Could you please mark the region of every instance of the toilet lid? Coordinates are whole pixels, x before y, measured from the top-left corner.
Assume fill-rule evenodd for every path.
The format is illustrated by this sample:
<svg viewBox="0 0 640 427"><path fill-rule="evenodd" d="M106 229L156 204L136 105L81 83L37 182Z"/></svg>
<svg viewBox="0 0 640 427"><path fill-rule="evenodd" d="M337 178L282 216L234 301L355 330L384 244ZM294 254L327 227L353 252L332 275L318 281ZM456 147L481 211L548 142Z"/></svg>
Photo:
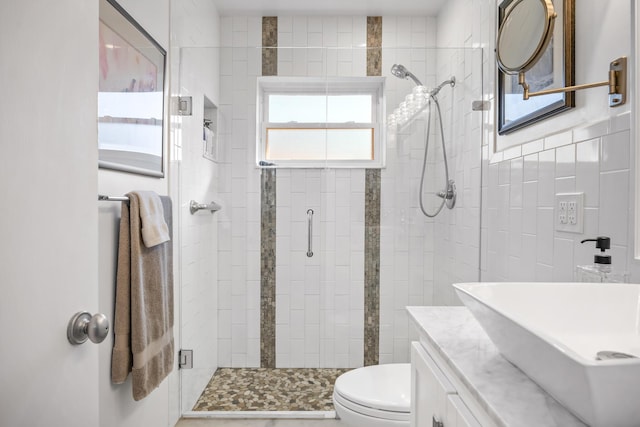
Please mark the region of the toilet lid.
<svg viewBox="0 0 640 427"><path fill-rule="evenodd" d="M346 399L363 406L389 411L410 413L410 398L411 378L410 364L386 364L363 367L342 374L336 381L334 391Z"/></svg>

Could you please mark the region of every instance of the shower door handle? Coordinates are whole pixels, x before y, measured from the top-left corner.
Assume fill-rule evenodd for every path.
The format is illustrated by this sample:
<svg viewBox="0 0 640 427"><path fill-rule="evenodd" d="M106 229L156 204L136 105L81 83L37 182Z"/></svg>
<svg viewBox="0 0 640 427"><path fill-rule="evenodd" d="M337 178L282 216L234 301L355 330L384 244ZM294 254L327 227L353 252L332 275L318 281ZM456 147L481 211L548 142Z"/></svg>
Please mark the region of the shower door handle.
<svg viewBox="0 0 640 427"><path fill-rule="evenodd" d="M313 257L312 244L313 222L313 216L314 212L312 209L308 209L307 211L308 229L308 247L307 254L306 252L307 257Z"/></svg>

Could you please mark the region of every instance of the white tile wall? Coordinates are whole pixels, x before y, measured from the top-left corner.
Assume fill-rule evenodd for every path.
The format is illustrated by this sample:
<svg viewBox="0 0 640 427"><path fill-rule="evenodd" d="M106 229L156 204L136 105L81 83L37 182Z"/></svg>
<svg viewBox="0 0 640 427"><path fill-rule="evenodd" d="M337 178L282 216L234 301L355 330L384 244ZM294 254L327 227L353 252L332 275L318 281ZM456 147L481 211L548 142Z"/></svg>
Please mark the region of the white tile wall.
<svg viewBox="0 0 640 427"><path fill-rule="evenodd" d="M338 17L326 16L279 16L278 21L278 75L285 76L363 76L366 72L366 17L358 16L342 16Z"/></svg>
<svg viewBox="0 0 640 427"><path fill-rule="evenodd" d="M450 176L456 183L457 192L456 207L452 210L446 210L435 219L434 258L435 265L444 267L435 270L434 305L450 305L459 303L451 285L458 282L478 281L479 277L480 243L480 212L481 204L480 167L482 132L482 113L470 109L472 101L481 99L482 91L482 80L478 78L481 72L481 50L472 48L465 38L464 48L452 49L445 49L440 41L442 34L439 22L438 43L438 83L453 77L457 80L454 88L444 87L439 96L442 105L445 140ZM437 173L442 174L442 161L438 158ZM436 190L443 189L441 184Z"/></svg>
<svg viewBox="0 0 640 427"><path fill-rule="evenodd" d="M522 158L489 164L488 198L486 208L490 218L493 212L501 209L493 194L502 187L508 188L510 201L522 199L522 221L511 217L505 218L508 238L512 241L522 241L521 250L500 244L499 234L502 223L489 220L486 228L489 241L487 256L492 260L483 271L483 280L490 281L525 280L546 281L574 281L574 270L576 265L591 264L595 250L591 245L579 243L584 239L605 235L612 238L613 267L622 271L627 271L629 258L631 208L629 200L631 178L630 149L630 133L624 126L613 128L612 121L628 123L629 112L619 117L597 123L586 129L577 129L557 135L544 137L545 145L538 148L555 147L554 143L547 145L545 141L558 141L572 135L569 144L530 154ZM555 193L585 192L584 232L579 234L555 231ZM504 168L511 172L507 180L497 185L492 177ZM518 173L514 173L514 167L524 161L524 183L520 183ZM514 265L514 269L502 267Z"/></svg>
<svg viewBox="0 0 640 427"><path fill-rule="evenodd" d="M289 182L287 171L278 171L277 306L277 358L279 366L348 366L351 360L362 360L362 327L354 327L350 321L363 322L363 316L349 316L349 307L364 305L355 301L363 298L357 287L350 284L352 274L362 283L355 270L330 266L321 270L317 260L324 256L331 260L336 258L335 251L316 251L317 256L306 262L306 206L316 206L315 211L319 211L321 197L334 204L327 217L315 216L321 225L314 232L316 243L331 245L341 238L351 242L363 233L363 219L352 219L349 214L353 195L335 191L335 177L330 173L323 174L321 183L329 188L326 192L320 188L321 172L309 171L313 176L296 177ZM247 49L244 32L255 33L262 22L243 17L222 18L222 27L233 34L227 41L234 47L221 51L222 56L231 59L231 65L221 66L223 133L233 147L225 152L225 166L221 170L222 199L231 204L231 215L220 215L219 261L221 278L219 325L219 356L221 366L259 366L259 209L259 171L253 167L255 156L254 145L255 85L246 91L246 83L254 81L259 72L259 60L251 60L252 48ZM333 45L338 40L364 43L365 18L324 18L295 16L279 18L279 46ZM318 55L319 50L292 49L279 51L279 75L322 75L333 56L335 74L348 69L347 75L364 68L364 63L354 67L354 59L334 49L333 55ZM337 288L338 281L347 289L354 288L336 301L324 290ZM344 331L349 346L333 345L336 334L335 330ZM358 248L353 257L354 265L363 265L362 249ZM363 211L364 203L353 204L354 216ZM364 179L354 179L363 184L357 192L363 199ZM344 207L335 201L338 197L349 202ZM336 209L339 217L349 219L347 223L336 221ZM251 291L245 289L245 283L254 285ZM333 351L321 350L319 343ZM245 299L255 301L251 308ZM321 325L320 318L331 318ZM333 348L339 348L335 358Z"/></svg>
<svg viewBox="0 0 640 427"><path fill-rule="evenodd" d="M276 304L276 363L278 367L357 367L363 364L364 298L364 170L306 169L282 170L277 171ZM278 22L278 75L315 76L363 76L366 72L366 51L362 48L366 43L366 17L332 17L280 16ZM314 209L313 257L307 257L307 209Z"/></svg>
<svg viewBox="0 0 640 427"><path fill-rule="evenodd" d="M449 160L450 177L457 182L458 199L455 210L444 209L435 220L427 218L420 212L418 199L426 132L426 121L418 120L402 133L388 135L387 167L382 174L381 289L381 363L408 361L408 342L415 336L409 327L404 307L408 305L444 305L457 303L450 286L453 282L478 280L480 244L480 201L481 113L472 113L469 108L472 100L479 99L482 93L482 80L477 77L481 71L481 52L457 48L432 50L423 48L437 46L436 19L427 17L383 17L383 75L387 76L387 109L390 113L413 87L413 83L396 79L389 71L393 63L401 63L411 70L426 85L432 87L454 75L458 81L456 89L444 88L439 96L443 114L447 155ZM425 203L428 211L434 211L438 205L434 193L444 188L442 153L436 121L432 121L428 165L425 180Z"/></svg>
<svg viewBox="0 0 640 427"><path fill-rule="evenodd" d="M464 108L481 95L481 81L471 70L480 68L481 54L458 49L443 50L439 56L432 47L436 45L436 19L429 17L383 17L383 75L387 76L387 107L392 111L414 85L390 76L391 64L403 63L429 86L455 73L459 83L455 91L444 89L441 96L452 177L458 182L458 209L442 213L437 223L420 215L417 200L426 122L418 122L405 136L389 135L386 167L382 173L381 286L381 315L380 362L408 361L408 342L412 336L404 307L410 305L455 303L449 283L462 280L477 280L479 237L480 203L481 119ZM359 367L363 362L364 170L279 170L277 176L277 257L276 358L278 366ZM220 178L221 198L232 207L220 218L218 258L219 272L219 362L221 366L256 366L259 362L259 268L250 264L259 262L259 187L259 172L254 167L253 87L246 88L259 72L259 60L250 60L251 50L240 47L250 37L239 34L261 24L248 17L222 18L221 26L231 33L226 42L238 45L221 51L221 90L222 132L228 141ZM278 50L278 75L366 75L366 51L358 47L366 45L366 17L278 17L279 45L293 48ZM311 207L315 212L314 240L318 247L313 258L306 258L306 211ZM432 182L436 176L439 148L435 149L426 181ZM322 46L326 49L299 49L305 46ZM248 283L255 283L254 291L245 290ZM255 300L255 310L251 309L247 299ZM430 194L441 188L427 187ZM455 127L453 120L465 125Z"/></svg>
<svg viewBox="0 0 640 427"><path fill-rule="evenodd" d="M277 177L277 254L276 360L278 367L307 367L358 366L362 364L363 316L363 260L362 245L357 245L351 250L351 242L364 233L363 216L359 215L353 217L347 213L351 206L364 205L364 192L352 191L348 183L353 181L352 176L363 172L344 170L279 170ZM313 209L313 257L307 257L307 209ZM361 360L355 365L351 365L350 360ZM336 215L336 211L341 211L347 215Z"/></svg>
<svg viewBox="0 0 640 427"><path fill-rule="evenodd" d="M260 363L260 171L255 168L255 88L257 76L261 74L261 50L254 47L261 45L262 22L261 17L233 16L221 18L220 81L220 113L221 161L219 176L219 196L224 208L219 212L218 253L218 298L219 302L218 319L218 360L220 366L247 367L258 367Z"/></svg>

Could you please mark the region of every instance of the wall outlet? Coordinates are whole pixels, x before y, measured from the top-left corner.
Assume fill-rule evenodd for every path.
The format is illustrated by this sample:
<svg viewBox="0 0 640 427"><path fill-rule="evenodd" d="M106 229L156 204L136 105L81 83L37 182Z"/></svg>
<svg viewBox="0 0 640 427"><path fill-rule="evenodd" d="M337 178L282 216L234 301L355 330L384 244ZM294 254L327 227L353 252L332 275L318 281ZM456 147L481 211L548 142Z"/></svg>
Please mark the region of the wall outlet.
<svg viewBox="0 0 640 427"><path fill-rule="evenodd" d="M584 193L561 193L556 194L555 229L558 231L576 233L583 233L584 213Z"/></svg>
<svg viewBox="0 0 640 427"><path fill-rule="evenodd" d="M558 204L558 216L559 224L560 224L564 225L568 223L567 214L568 216L568 208L567 201L565 200L560 200Z"/></svg>

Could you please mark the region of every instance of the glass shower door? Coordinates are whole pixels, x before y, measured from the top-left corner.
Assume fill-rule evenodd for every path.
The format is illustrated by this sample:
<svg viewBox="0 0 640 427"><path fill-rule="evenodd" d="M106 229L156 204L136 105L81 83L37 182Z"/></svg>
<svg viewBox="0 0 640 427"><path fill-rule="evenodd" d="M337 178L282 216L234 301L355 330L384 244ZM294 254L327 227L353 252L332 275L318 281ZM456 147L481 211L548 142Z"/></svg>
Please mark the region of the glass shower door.
<svg viewBox="0 0 640 427"><path fill-rule="evenodd" d="M176 220L176 227L180 227L179 256L175 258L177 302L180 306L179 315L176 319L176 350L180 349L190 351L192 355L192 368L180 370L180 405L182 413L190 412L218 365L218 321L218 278L227 274L227 269L220 269L219 236L227 230L231 206L228 199L224 197L225 183L220 181L224 142L221 133L228 126L219 90L220 48L182 48L174 57L179 58L179 63L174 66L174 78L171 90L173 97L171 116L170 184L175 204L179 205L179 216ZM189 209L191 199L201 203L217 202L223 208L215 213L204 210L192 214ZM182 101L191 100L191 115L177 111L177 99L178 93Z"/></svg>

